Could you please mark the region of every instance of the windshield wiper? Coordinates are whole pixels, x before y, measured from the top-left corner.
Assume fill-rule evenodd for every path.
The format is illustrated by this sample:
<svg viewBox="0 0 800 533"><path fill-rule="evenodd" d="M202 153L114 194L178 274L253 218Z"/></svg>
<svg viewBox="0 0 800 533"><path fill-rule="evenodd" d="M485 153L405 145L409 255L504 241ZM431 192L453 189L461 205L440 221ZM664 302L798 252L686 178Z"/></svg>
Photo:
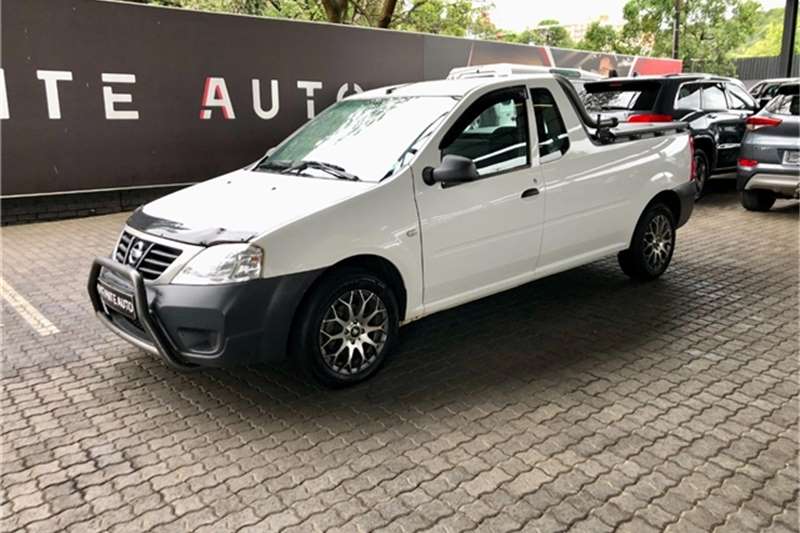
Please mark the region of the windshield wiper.
<svg viewBox="0 0 800 533"><path fill-rule="evenodd" d="M361 181L358 177L345 171L345 169L339 166L327 163L316 161L301 160L294 163L290 166L282 171L285 173L302 173L304 170L309 169L319 170L327 173L339 179L343 179L353 181Z"/></svg>
<svg viewBox="0 0 800 533"><path fill-rule="evenodd" d="M275 160L265 159L258 164L253 170L271 170L284 171L288 169L293 165L293 161L279 160Z"/></svg>

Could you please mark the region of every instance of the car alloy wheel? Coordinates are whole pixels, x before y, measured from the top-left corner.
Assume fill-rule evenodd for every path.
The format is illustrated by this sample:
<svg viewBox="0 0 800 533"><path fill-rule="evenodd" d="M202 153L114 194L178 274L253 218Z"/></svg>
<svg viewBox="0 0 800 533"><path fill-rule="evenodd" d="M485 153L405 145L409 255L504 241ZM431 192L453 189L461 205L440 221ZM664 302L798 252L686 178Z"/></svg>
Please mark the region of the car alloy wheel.
<svg viewBox="0 0 800 533"><path fill-rule="evenodd" d="M696 152L694 156L695 165L695 170L694 181L696 189L695 196L695 200L699 199L704 193L708 177L708 166L704 154L700 152Z"/></svg>
<svg viewBox="0 0 800 533"><path fill-rule="evenodd" d="M377 294L367 289L358 288L347 292L336 299L328 309L322 320L319 332L319 348L325 365L336 374L348 376L363 372L376 362L387 340L389 331L389 317L385 303Z"/></svg>
<svg viewBox="0 0 800 533"><path fill-rule="evenodd" d="M648 269L652 272L659 272L670 258L674 239L673 232L670 222L665 215L659 214L652 218L644 235L644 255Z"/></svg>

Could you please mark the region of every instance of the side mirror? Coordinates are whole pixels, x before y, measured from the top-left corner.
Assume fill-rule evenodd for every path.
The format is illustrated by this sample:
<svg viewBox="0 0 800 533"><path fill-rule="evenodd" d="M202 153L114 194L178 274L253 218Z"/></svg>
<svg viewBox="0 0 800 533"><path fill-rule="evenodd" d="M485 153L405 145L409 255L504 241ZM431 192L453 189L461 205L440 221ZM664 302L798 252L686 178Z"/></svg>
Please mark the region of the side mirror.
<svg viewBox="0 0 800 533"><path fill-rule="evenodd" d="M423 168L423 181L428 185L433 185L437 183L449 184L450 183L459 183L473 181L479 179L479 174L473 160L463 156L450 154L444 156L440 165L436 168L430 167Z"/></svg>

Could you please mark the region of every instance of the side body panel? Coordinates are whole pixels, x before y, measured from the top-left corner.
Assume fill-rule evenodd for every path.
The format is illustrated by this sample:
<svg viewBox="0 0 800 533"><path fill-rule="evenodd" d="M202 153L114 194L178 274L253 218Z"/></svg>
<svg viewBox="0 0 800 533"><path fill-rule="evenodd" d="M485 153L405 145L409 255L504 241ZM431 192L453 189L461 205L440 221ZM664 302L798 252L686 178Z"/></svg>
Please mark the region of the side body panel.
<svg viewBox="0 0 800 533"><path fill-rule="evenodd" d="M461 116L478 98L497 88L493 87L465 97L420 154L413 165L416 196L422 234L425 285L424 296L426 314L510 286L517 280L529 277L536 267L544 217L544 200L541 194L530 194L540 186L540 175L536 158L532 158L528 166L456 185L425 184L422 177L424 167L436 167L441 161L440 144L444 136ZM536 132L530 106L530 99L526 97L525 111L528 118L529 147L536 144ZM520 94L524 94L524 84L517 81L508 85L521 87Z"/></svg>
<svg viewBox="0 0 800 533"><path fill-rule="evenodd" d="M570 148L560 159L541 164L546 202L545 226L537 277L547 275L592 261L628 247L636 223L646 204L661 191L670 189L689 180L690 162L687 134L654 137L600 146L591 140L560 88L543 81L555 96L570 137Z"/></svg>
<svg viewBox="0 0 800 533"><path fill-rule="evenodd" d="M558 161L541 162L533 149L530 176L523 182L534 184L540 190L528 216L520 216L513 201L523 183L498 183L493 193L469 189L462 185L442 189L440 185L428 186L421 180L422 168L440 163L439 140L448 127L447 122L413 163L415 186L421 223L425 279L425 314L456 306L555 273L596 260L628 247L636 224L647 203L660 192L671 190L689 182L691 162L688 133L676 134L600 146L591 140L556 80L541 79L527 83L529 88L546 87L556 98L573 147ZM443 283L444 272L452 278L448 287ZM535 139L536 127L532 116L531 137ZM504 210L491 210L495 205L506 205ZM430 277L432 269L440 277Z"/></svg>
<svg viewBox="0 0 800 533"><path fill-rule="evenodd" d="M414 317L422 313L422 269L420 238L410 168L360 194L259 236L253 242L265 250L265 266L262 276L267 278L329 267L343 260L360 255L372 255L388 260L397 268L403 280L407 295L406 318Z"/></svg>

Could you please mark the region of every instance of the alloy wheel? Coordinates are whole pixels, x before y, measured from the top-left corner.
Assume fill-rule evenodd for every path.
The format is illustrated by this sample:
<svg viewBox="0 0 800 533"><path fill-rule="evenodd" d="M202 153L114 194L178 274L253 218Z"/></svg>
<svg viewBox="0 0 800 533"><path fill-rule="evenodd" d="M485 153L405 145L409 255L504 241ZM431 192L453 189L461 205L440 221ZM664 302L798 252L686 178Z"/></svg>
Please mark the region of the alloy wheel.
<svg viewBox="0 0 800 533"><path fill-rule="evenodd" d="M694 179L696 190L695 195L695 199L699 199L703 194L708 175L708 169L705 158L699 154L695 154L695 174Z"/></svg>
<svg viewBox="0 0 800 533"><path fill-rule="evenodd" d="M363 372L375 363L388 338L389 326L389 318L385 302L375 293L366 289L353 289L338 297L331 305L322 320L319 333L319 346L325 365L335 373L348 376Z"/></svg>
<svg viewBox="0 0 800 533"><path fill-rule="evenodd" d="M672 250L673 242L673 231L670 222L664 214L659 214L651 219L644 235L644 255L647 266L651 272L657 272L662 269L669 259Z"/></svg>

